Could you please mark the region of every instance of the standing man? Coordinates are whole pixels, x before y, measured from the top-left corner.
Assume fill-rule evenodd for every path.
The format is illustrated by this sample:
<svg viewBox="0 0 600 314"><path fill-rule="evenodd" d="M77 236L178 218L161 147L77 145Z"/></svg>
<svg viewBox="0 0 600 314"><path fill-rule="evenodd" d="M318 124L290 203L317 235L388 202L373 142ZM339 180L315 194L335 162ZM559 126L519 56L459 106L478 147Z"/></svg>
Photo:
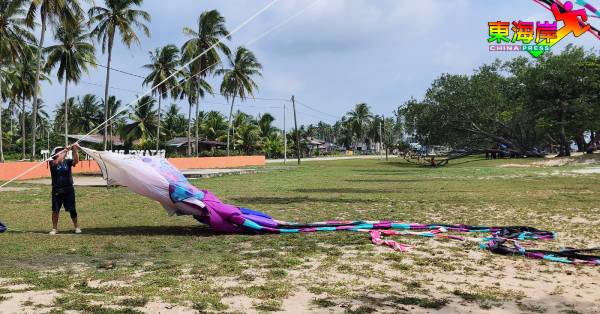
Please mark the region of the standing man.
<svg viewBox="0 0 600 314"><path fill-rule="evenodd" d="M53 228L49 234L55 236L58 232L58 224L60 209L64 205L65 210L69 212L74 225L76 234L82 233L78 224L75 199L75 191L73 186L72 169L79 161L78 150L78 144L71 146L67 146L67 148L57 147L53 150L52 156L53 160L49 161L49 165L52 179L52 222ZM73 159L65 159L68 151L72 149Z"/></svg>

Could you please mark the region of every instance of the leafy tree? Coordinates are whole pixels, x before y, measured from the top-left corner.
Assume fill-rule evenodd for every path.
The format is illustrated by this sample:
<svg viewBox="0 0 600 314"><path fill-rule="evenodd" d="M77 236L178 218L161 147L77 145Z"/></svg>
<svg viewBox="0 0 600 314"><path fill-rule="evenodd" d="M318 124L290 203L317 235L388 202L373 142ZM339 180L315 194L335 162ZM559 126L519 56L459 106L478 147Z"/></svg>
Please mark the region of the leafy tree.
<svg viewBox="0 0 600 314"><path fill-rule="evenodd" d="M134 44L140 44L139 38L135 30L136 28L141 30L147 37L150 37L150 32L148 26L143 22L150 22L151 18L150 14L145 11L136 9L142 5L143 0L104 0L105 7L95 6L88 10L89 20L90 25L93 25L92 33L102 45L102 53L107 52L107 61L106 76L104 94L105 116L104 114L105 122L109 117L109 109L108 92L110 77L110 70L115 37L118 31L122 42L129 48ZM104 132L104 149L107 150L107 141L108 125L105 123Z"/></svg>

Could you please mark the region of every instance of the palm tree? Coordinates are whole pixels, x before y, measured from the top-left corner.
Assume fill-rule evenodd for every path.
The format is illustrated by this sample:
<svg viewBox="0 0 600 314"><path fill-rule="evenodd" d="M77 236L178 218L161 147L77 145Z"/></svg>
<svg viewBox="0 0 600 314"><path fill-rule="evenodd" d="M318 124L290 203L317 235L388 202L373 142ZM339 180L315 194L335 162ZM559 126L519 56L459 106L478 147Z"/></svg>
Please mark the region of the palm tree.
<svg viewBox="0 0 600 314"><path fill-rule="evenodd" d="M243 47L238 47L235 52L235 59L228 58L231 69L220 69L215 72L218 75L223 75L223 80L220 88L221 94L225 95L227 100L231 99L231 103L229 117L229 126L227 134L227 153L229 157L230 145L229 135L232 125L232 117L234 102L237 95L243 100L248 96L253 96L254 89L259 89L253 78L255 76L262 76L261 73L262 66L257 60L254 54L249 50Z"/></svg>
<svg viewBox="0 0 600 314"><path fill-rule="evenodd" d="M202 134L209 140L217 141L218 140L222 140L226 135L228 125L223 116L220 112L216 111L209 111L205 116L201 125L202 130Z"/></svg>
<svg viewBox="0 0 600 314"><path fill-rule="evenodd" d="M20 120L21 120L22 152L22 159L26 159L26 149L25 145L26 141L26 132L25 115L24 115L26 107L25 101L33 96L35 92L35 85L37 61L34 53L31 48L23 48L23 58L15 65L15 69L13 83L11 87L13 91L12 92L16 105L20 107L21 111L21 115ZM41 74L40 79L48 79L45 75ZM33 119L37 120L37 111L33 115ZM35 106L39 103L36 99ZM35 132L35 127L32 127L33 132Z"/></svg>
<svg viewBox="0 0 600 314"><path fill-rule="evenodd" d="M261 133L261 138L265 138L269 137L272 133L276 132L277 130L272 124L275 119L271 114L267 113L264 114L259 116L258 123Z"/></svg>
<svg viewBox="0 0 600 314"><path fill-rule="evenodd" d="M109 119L109 109L108 92L110 76L110 70L115 36L118 31L121 36L121 41L130 49L132 44L140 44L139 39L134 29L135 28L141 29L144 34L149 38L150 34L149 28L143 23L151 20L150 14L142 10L132 9L142 5L143 0L104 0L105 7L95 6L89 9L88 13L89 17L89 23L94 26L92 30L92 35L97 37L97 40L102 43L102 53L107 52L107 62L104 95L104 113L105 121ZM105 123L104 132L104 148L106 151L107 145L107 139L108 127Z"/></svg>
<svg viewBox="0 0 600 314"><path fill-rule="evenodd" d="M259 126L253 123L247 123L241 125L238 129L235 140L237 143L246 154L252 154L256 148L259 144L261 139L260 134L260 130Z"/></svg>
<svg viewBox="0 0 600 314"><path fill-rule="evenodd" d="M0 1L0 64L9 61L13 62L21 58L23 54L23 49L31 42L35 43L36 40L32 33L29 31L26 18L25 19L26 11L23 5L27 2L23 0L15 0L11 1Z"/></svg>
<svg viewBox="0 0 600 314"><path fill-rule="evenodd" d="M45 69L48 72L58 65L57 77L60 83L64 80L64 100L66 105L68 97L68 88L69 82L78 83L81 78L82 72L88 73L88 62L95 60L95 48L89 41L89 34L85 32L83 21L79 17L77 21L71 22L64 22L57 28L54 36L58 44L46 48L45 50L48 54ZM65 145L68 145L68 118L65 121ZM64 113L68 116L68 107Z"/></svg>
<svg viewBox="0 0 600 314"><path fill-rule="evenodd" d="M39 11L41 22L41 27L40 38L37 49L37 58L38 62L35 74L35 81L33 87L33 104L32 115L33 119L32 126L32 153L31 160L35 158L36 133L37 101L39 89L39 84L41 73L42 59L42 54L44 43L45 34L48 22L55 25L60 23L76 23L77 18L81 16L83 12L80 5L79 0L32 0L27 15L27 21L30 27L33 28L35 18Z"/></svg>
<svg viewBox="0 0 600 314"><path fill-rule="evenodd" d="M179 107L175 104L171 104L168 108L165 115L164 124L164 132L169 140L170 139L185 134L186 122L189 128L189 124L184 115L180 113Z"/></svg>
<svg viewBox="0 0 600 314"><path fill-rule="evenodd" d="M61 102L57 107L54 113L54 129L58 132L60 132L62 128L66 125L75 125L78 117L78 102L75 97L71 97L65 102ZM66 108L70 108L69 109L72 114L66 115ZM65 122L65 118L67 118L69 122Z"/></svg>
<svg viewBox="0 0 600 314"><path fill-rule="evenodd" d="M3 139L1 112L2 102L8 98L10 93L11 88L7 86L11 70L8 68L2 68L6 61L13 63L23 56L23 50L27 41L31 42L35 42L35 38L29 31L26 24L25 16L26 12L23 7L25 1L14 0L16 1L1 1L0 4L0 163L4 162Z"/></svg>
<svg viewBox="0 0 600 314"><path fill-rule="evenodd" d="M96 96L92 94L86 94L82 98L78 100L77 111L77 115L73 116L77 118L75 124L76 129L83 133L87 133L94 129L96 126L102 122L102 113L100 107L100 103Z"/></svg>
<svg viewBox="0 0 600 314"><path fill-rule="evenodd" d="M0 62L0 163L4 162L3 134L2 121L2 116L3 112L2 105L6 100L14 97L12 93L12 89L9 85L14 77L14 70L7 67L2 67L2 64ZM12 119L10 109L9 109L9 114L8 116L12 124Z"/></svg>
<svg viewBox="0 0 600 314"><path fill-rule="evenodd" d="M187 153L189 157L191 154L191 126L192 120L191 116L192 106L196 104L195 120L198 120L199 104L199 99L204 97L206 92L212 93L213 89L208 82L198 75L193 75L193 65L188 68L180 72L181 78L179 85L182 87L179 89L180 95L180 99L187 98L189 107L188 110L188 129L187 133L188 139L188 146ZM195 147L196 157L198 157L198 138L199 124L196 122L195 133Z"/></svg>
<svg viewBox="0 0 600 314"><path fill-rule="evenodd" d="M151 63L144 65L144 68L151 70L151 73L147 76L143 82L144 85L152 84L152 94L158 96L158 109L157 114L158 120L156 142L156 150L158 154L160 143L160 132L161 110L161 99L166 98L170 92L171 96L176 96L179 92L171 90L179 85L174 74L175 74L179 63L179 51L177 47L173 45L168 45L161 48L157 48L154 52L149 52Z"/></svg>
<svg viewBox="0 0 600 314"><path fill-rule="evenodd" d="M126 111L121 109L122 102L121 100L117 100L115 96L109 96L108 101L108 106L104 106L104 100L102 100L101 106L104 108L108 107L108 116L113 118L108 122L110 149L112 152L113 148L113 136L115 135L114 130L115 125L117 125L117 129L125 123L124 119L126 115Z"/></svg>
<svg viewBox="0 0 600 314"><path fill-rule="evenodd" d="M199 103L200 98L205 96L201 94L204 90L212 94L212 88L203 80L209 73L212 68L221 62L220 51L228 57L230 54L230 50L227 45L219 41L224 37L230 39L229 32L225 25L225 18L216 10L202 12L198 19L197 31L187 27L183 28L183 33L187 36L192 38L183 44L181 49L182 53L182 62L186 63L194 58L198 58L191 64L189 71L190 77L199 78L189 84L196 84L200 97L196 97L196 120L198 119ZM196 151L196 158L198 155L198 135L199 123L196 123L195 129ZM199 57L198 57L202 52L206 52ZM188 142L188 154L190 145Z"/></svg>
<svg viewBox="0 0 600 314"><path fill-rule="evenodd" d="M135 140L140 140L142 144L146 143L152 139L154 133L158 128L158 124L156 118L156 112L152 109L155 103L155 99L149 96L145 96L140 98L129 117L131 123L124 125L121 131L122 135L126 143L131 143Z"/></svg>
<svg viewBox="0 0 600 314"><path fill-rule="evenodd" d="M361 103L356 105L354 110L347 113L348 118L348 122L353 133L356 137L356 141L364 141L365 134L372 116L369 106L365 103ZM355 141L355 149L357 144Z"/></svg>

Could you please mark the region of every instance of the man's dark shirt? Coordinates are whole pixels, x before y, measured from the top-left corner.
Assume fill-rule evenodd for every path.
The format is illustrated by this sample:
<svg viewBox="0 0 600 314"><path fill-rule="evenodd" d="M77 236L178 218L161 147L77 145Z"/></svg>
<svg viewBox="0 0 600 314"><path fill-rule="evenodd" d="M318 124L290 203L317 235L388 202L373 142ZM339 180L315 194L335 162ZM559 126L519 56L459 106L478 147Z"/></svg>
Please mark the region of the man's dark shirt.
<svg viewBox="0 0 600 314"><path fill-rule="evenodd" d="M65 159L59 164L55 166L53 161L49 161L52 180L52 188L58 188L73 187L73 181L71 168L73 165L73 160L69 159Z"/></svg>

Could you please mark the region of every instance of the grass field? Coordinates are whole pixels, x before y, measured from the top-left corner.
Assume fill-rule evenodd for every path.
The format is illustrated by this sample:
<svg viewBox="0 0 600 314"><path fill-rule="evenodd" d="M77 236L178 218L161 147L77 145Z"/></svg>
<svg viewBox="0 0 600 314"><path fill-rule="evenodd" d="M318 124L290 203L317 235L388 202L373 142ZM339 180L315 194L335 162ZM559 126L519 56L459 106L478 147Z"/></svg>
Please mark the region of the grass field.
<svg viewBox="0 0 600 314"><path fill-rule="evenodd" d="M371 313L375 311L417 313L449 312L496 313L600 313L600 267L576 266L495 255L479 249L476 243L417 238L395 238L401 242L415 245L413 252L401 253L372 245L367 234L345 232L283 235L219 235L188 217L168 217L159 204L120 188L77 188L78 209L84 234L74 236L67 213L61 214L61 235L47 236L50 224L50 190L48 186L15 184L32 189L16 192L0 192L0 220L15 230L0 235L0 311L123 313L152 312L266 312L270 311ZM559 232L559 241L538 244L545 248L596 246L600 244L600 173L589 165L550 167L500 167L504 164L527 164L532 160L462 160L442 168L421 168L395 158L388 162L377 160L355 160L306 163L300 167L269 166L258 174L193 180L197 186L211 190L224 201L264 211L282 220L315 221L334 219L389 219L423 223L455 223L497 225L526 225Z"/></svg>

